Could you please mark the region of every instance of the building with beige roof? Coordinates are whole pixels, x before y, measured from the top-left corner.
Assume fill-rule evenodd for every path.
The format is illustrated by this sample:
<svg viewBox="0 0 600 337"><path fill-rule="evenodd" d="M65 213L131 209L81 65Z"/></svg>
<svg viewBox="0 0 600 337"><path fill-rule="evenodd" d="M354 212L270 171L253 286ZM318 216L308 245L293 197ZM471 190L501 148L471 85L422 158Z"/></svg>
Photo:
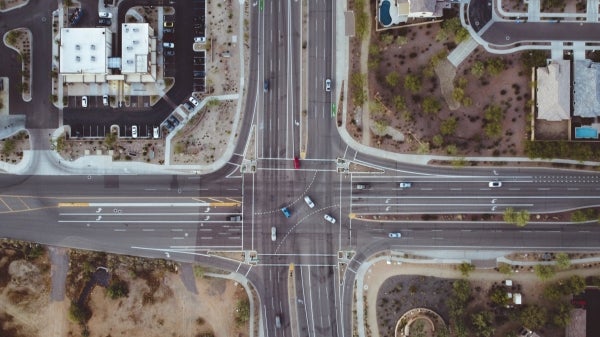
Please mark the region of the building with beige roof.
<svg viewBox="0 0 600 337"><path fill-rule="evenodd" d="M568 60L551 60L546 67L537 68L536 74L537 76L537 87L536 89L538 117L536 118L551 121L558 121L570 119L570 64Z"/></svg>

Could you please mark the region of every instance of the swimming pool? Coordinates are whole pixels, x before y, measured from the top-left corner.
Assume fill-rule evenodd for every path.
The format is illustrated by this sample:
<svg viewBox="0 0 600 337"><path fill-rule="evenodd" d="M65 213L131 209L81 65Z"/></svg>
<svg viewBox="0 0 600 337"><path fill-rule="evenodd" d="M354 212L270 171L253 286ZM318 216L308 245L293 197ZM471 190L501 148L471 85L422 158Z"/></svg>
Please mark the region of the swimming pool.
<svg viewBox="0 0 600 337"><path fill-rule="evenodd" d="M575 138L578 139L598 139L598 132L599 131L594 128L587 126L584 126L580 127L575 127Z"/></svg>
<svg viewBox="0 0 600 337"><path fill-rule="evenodd" d="M390 10L391 4L389 0L383 0L380 5L379 15L379 19L382 25L385 26L389 26L392 22L392 18L390 14Z"/></svg>

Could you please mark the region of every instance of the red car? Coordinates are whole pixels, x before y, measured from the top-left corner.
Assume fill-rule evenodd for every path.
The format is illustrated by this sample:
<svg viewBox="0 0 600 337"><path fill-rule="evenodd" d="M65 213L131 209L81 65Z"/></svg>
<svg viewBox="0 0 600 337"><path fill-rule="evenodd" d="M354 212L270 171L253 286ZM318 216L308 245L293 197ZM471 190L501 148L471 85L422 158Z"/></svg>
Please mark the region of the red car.
<svg viewBox="0 0 600 337"><path fill-rule="evenodd" d="M294 157L294 167L295 169L299 169L300 167L300 162L298 157Z"/></svg>

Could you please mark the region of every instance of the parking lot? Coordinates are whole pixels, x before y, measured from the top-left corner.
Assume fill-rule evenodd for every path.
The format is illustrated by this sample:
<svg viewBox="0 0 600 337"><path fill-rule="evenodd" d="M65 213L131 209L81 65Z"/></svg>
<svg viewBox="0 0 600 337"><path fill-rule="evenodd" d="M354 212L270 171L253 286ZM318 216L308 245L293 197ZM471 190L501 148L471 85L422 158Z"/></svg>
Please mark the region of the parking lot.
<svg viewBox="0 0 600 337"><path fill-rule="evenodd" d="M145 124L140 125L136 124L131 124L114 125L95 123L93 125L79 124L80 125L71 126L71 138L104 138L111 130L111 126L117 126L119 130L118 135L121 138L154 138L153 131L155 127L159 128L158 138L162 138L162 132L160 129L159 125ZM132 128L135 125L137 126L137 137L133 137Z"/></svg>
<svg viewBox="0 0 600 337"><path fill-rule="evenodd" d="M194 52L193 61L193 91L198 92L204 92L205 90L206 64L205 66L206 60L206 54L204 50L199 52Z"/></svg>

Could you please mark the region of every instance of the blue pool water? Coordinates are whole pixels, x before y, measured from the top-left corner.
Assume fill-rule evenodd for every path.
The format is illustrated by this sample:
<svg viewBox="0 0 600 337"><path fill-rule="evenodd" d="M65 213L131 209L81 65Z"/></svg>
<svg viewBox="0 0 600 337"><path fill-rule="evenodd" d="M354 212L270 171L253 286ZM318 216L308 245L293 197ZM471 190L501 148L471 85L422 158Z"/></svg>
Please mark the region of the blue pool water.
<svg viewBox="0 0 600 337"><path fill-rule="evenodd" d="M598 132L596 129L589 127L576 127L575 130L575 138L578 139L597 139L598 137Z"/></svg>
<svg viewBox="0 0 600 337"><path fill-rule="evenodd" d="M379 13L380 17L379 19L382 25L387 26L391 24L392 23L392 19L390 13L390 9L391 5L389 0L385 0L381 3Z"/></svg>

